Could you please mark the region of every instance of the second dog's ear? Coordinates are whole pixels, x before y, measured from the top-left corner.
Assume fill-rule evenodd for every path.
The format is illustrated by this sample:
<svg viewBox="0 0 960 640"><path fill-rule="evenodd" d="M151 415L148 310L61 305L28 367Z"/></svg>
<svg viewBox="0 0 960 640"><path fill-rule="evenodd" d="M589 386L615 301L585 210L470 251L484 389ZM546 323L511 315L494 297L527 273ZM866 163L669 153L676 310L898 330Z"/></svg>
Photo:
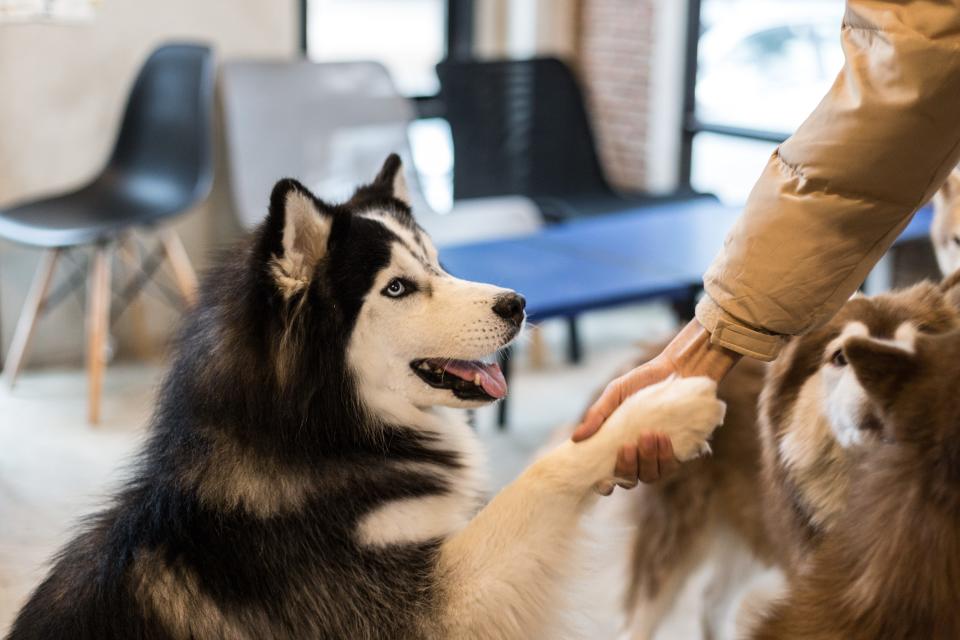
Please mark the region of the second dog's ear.
<svg viewBox="0 0 960 640"><path fill-rule="evenodd" d="M307 287L318 264L326 254L332 223L332 217L325 207L307 188L293 179L285 179L276 184L271 195L269 213L263 230L262 243L262 255L268 262L270 272L285 297L289 297Z"/></svg>
<svg viewBox="0 0 960 640"><path fill-rule="evenodd" d="M411 206L410 195L404 174L402 162L398 154L392 153L385 161L378 174L371 185L385 191L393 197L409 207Z"/></svg>
<svg viewBox="0 0 960 640"><path fill-rule="evenodd" d="M887 410L894 401L907 378L915 373L917 366L916 354L896 345L862 337L854 337L847 340L842 347L844 355L864 390L883 408Z"/></svg>

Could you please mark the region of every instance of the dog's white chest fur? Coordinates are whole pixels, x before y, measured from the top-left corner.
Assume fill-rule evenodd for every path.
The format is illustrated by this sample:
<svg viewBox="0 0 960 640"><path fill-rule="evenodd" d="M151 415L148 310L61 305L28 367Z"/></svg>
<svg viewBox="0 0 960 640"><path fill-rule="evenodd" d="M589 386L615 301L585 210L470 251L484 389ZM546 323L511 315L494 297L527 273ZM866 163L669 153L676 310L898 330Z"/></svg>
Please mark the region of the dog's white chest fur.
<svg viewBox="0 0 960 640"><path fill-rule="evenodd" d="M455 452L462 466L455 470L425 463L410 466L410 472L438 476L447 487L445 493L392 500L371 511L360 520L357 527L357 537L362 544L381 547L400 544L415 544L445 538L462 529L473 517L480 507L486 490L485 461L481 446L473 431L464 421L462 412L438 409L421 414L419 428L434 437L434 446L439 450Z"/></svg>

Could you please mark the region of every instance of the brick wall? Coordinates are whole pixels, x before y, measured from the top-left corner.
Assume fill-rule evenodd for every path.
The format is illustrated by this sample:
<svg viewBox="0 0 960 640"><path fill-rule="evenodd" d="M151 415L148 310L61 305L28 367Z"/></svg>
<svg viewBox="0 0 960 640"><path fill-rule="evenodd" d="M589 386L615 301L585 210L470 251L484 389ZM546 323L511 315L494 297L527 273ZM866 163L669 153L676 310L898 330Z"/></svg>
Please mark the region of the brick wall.
<svg viewBox="0 0 960 640"><path fill-rule="evenodd" d="M586 97L605 172L615 186L629 191L646 187L648 126L650 110L651 58L654 48L654 28L657 8L655 0L582 0L578 51L576 66Z"/></svg>

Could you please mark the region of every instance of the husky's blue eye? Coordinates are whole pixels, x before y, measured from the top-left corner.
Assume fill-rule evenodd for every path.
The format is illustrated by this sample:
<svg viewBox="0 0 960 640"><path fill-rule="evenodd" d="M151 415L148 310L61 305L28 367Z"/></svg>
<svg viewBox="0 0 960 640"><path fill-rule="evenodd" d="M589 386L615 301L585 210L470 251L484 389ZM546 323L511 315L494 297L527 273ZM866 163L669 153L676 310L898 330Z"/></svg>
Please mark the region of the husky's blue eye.
<svg viewBox="0 0 960 640"><path fill-rule="evenodd" d="M402 278L393 278L382 291L382 294L388 297L397 298L403 297L415 291L416 287L410 282Z"/></svg>

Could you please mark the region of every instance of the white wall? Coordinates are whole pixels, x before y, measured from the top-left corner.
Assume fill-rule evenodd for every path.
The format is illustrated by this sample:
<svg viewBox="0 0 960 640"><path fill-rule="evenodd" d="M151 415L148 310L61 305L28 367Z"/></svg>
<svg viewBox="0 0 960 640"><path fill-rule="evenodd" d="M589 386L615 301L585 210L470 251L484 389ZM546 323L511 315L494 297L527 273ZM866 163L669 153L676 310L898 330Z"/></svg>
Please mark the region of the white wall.
<svg viewBox="0 0 960 640"><path fill-rule="evenodd" d="M650 88L648 100L648 137L646 145L646 190L653 192L668 192L678 187L683 107L685 49L688 3L675 0L655 0L656 13L655 37L650 62Z"/></svg>
<svg viewBox="0 0 960 640"><path fill-rule="evenodd" d="M219 60L235 57L289 57L297 54L298 3L293 0L104 0L93 22L77 24L0 24L0 206L78 185L99 171L111 147L129 87L142 61L155 46L170 39L199 39L214 45ZM30 362L56 362L69 365L78 362L83 351L82 305L70 299L41 323ZM39 255L36 251L0 242L0 316L4 354ZM222 180L218 180L213 198L176 223L197 266L203 265L210 250L233 233ZM150 330L157 336L166 335L177 317L155 302L149 306ZM126 328L122 318L115 334L122 338Z"/></svg>

